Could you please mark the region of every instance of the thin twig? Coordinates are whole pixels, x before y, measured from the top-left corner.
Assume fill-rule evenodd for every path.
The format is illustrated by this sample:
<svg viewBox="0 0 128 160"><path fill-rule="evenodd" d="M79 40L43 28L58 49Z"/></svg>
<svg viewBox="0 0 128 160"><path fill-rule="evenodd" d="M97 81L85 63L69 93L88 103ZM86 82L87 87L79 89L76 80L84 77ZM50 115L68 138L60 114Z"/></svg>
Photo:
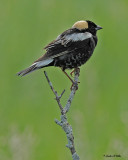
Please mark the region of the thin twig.
<svg viewBox="0 0 128 160"><path fill-rule="evenodd" d="M60 102L60 98L61 98L65 91L65 89L60 96L58 96L57 91L55 91L52 84L49 79L47 74L45 70L44 72L45 76L49 84L49 85L55 96L55 98L58 104L62 114L63 114L64 110L63 112L63 108Z"/></svg>
<svg viewBox="0 0 128 160"><path fill-rule="evenodd" d="M74 142L74 138L73 134L72 127L69 123L67 119L66 113L69 111L71 104L77 89L78 89L78 83L79 83L78 81L80 70L79 68L76 68L74 72L75 76L74 78L74 82L71 87L71 92L66 104L65 107L62 106L60 100L65 92L65 89L60 95L59 97L57 91L56 92L50 80L49 79L47 74L45 70L44 73L49 85L55 96L55 98L57 102L61 112L61 121L60 121L56 119L55 120L56 124L57 124L62 127L62 128L66 134L68 142L69 143L65 146L68 147L70 150L72 155L72 159L74 160L78 160L80 159L77 153L76 152Z"/></svg>

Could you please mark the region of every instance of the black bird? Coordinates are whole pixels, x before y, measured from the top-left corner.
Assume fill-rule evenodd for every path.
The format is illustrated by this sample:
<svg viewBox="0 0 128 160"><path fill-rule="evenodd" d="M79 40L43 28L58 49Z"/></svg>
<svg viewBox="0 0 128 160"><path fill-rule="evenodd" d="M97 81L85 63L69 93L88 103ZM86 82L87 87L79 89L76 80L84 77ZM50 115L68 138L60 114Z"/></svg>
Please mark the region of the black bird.
<svg viewBox="0 0 128 160"><path fill-rule="evenodd" d="M62 70L68 77L71 81L71 79L67 74L65 71L65 69L73 69L77 68L85 63L91 56L97 44L97 39L98 41L96 34L98 29L99 30L103 28L99 26L92 22L93 21L79 21L74 24L71 28L65 31L56 38L57 39L53 41L44 48L46 51L46 53L41 57L34 62L31 66L24 70L23 70L16 74L19 75L23 76L38 69L50 66L53 66L60 67Z"/></svg>

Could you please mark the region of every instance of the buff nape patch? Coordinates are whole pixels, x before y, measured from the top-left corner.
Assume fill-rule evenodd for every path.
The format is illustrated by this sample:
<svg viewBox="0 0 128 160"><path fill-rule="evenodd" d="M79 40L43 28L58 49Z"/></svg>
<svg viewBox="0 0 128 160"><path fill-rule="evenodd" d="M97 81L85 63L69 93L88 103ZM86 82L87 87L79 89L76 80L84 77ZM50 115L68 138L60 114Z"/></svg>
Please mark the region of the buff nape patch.
<svg viewBox="0 0 128 160"><path fill-rule="evenodd" d="M89 28L88 27L88 22L84 21L77 21L72 27L72 28L76 28L80 30L85 29Z"/></svg>

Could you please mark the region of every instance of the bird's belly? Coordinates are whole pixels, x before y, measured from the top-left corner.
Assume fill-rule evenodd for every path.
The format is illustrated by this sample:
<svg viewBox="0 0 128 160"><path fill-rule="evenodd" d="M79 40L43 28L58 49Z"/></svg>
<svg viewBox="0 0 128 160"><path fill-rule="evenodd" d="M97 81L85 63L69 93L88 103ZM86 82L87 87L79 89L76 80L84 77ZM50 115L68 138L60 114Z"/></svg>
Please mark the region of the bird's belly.
<svg viewBox="0 0 128 160"><path fill-rule="evenodd" d="M54 66L56 66L60 67L64 69L71 69L76 68L82 65L89 59L92 54L92 51L79 50L79 52L77 51L78 52L73 52L62 56L56 59L55 60Z"/></svg>

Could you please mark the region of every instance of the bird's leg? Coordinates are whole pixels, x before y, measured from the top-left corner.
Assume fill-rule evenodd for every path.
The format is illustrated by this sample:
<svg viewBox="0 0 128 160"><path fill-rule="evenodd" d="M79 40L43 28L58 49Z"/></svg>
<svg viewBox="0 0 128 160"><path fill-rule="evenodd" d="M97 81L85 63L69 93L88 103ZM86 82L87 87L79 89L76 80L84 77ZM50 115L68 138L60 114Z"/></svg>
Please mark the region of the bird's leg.
<svg viewBox="0 0 128 160"><path fill-rule="evenodd" d="M68 78L73 84L74 82L68 74L62 69L63 72Z"/></svg>
<svg viewBox="0 0 128 160"><path fill-rule="evenodd" d="M63 72L68 78L72 83L72 85L70 89L72 89L73 86L75 82L73 82L75 81L71 79L71 77L66 73L68 72L64 72L66 71L62 68L61 69ZM72 73L75 72L75 68L72 72ZM81 83L79 81L76 83ZM79 68L78 68L79 70L81 69Z"/></svg>
<svg viewBox="0 0 128 160"><path fill-rule="evenodd" d="M68 72L66 72L62 69L63 72L68 78L72 83L71 87L70 88L71 91L74 84L75 83L67 73Z"/></svg>
<svg viewBox="0 0 128 160"><path fill-rule="evenodd" d="M73 70L70 74L72 76L73 73L77 70L79 70L80 73L80 68L76 68L74 69ZM72 88L75 83L75 80L73 85L73 82L72 85L70 89L72 90ZM78 81L77 84L77 90L78 88L78 83L80 83L80 81Z"/></svg>
<svg viewBox="0 0 128 160"><path fill-rule="evenodd" d="M71 77L73 77L74 79L73 74L74 73L76 68L74 69L70 72ZM78 68L79 70L81 69L79 68Z"/></svg>
<svg viewBox="0 0 128 160"><path fill-rule="evenodd" d="M73 69L70 73L70 74L74 79L73 74L75 71L75 69Z"/></svg>

